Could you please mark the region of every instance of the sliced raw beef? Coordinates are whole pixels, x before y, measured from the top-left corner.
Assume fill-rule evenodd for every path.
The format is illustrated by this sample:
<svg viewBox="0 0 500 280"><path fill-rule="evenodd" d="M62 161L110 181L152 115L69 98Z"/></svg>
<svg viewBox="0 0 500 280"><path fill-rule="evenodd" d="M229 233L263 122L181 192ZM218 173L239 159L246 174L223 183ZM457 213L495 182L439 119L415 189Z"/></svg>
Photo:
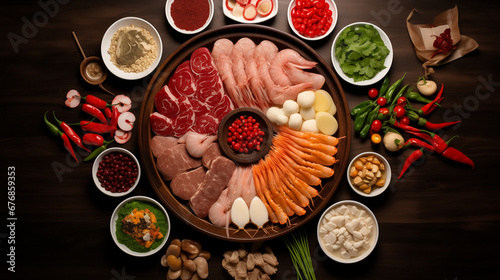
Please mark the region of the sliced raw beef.
<svg viewBox="0 0 500 280"><path fill-rule="evenodd" d="M206 103L198 99L191 99L190 102L192 106L193 111L194 111L196 116L210 115L212 108Z"/></svg>
<svg viewBox="0 0 500 280"><path fill-rule="evenodd" d="M175 129L173 120L157 112L155 112L150 115L150 121L151 127L154 133L158 135L165 136L169 136L174 135Z"/></svg>
<svg viewBox="0 0 500 280"><path fill-rule="evenodd" d="M233 103L231 101L229 97L230 96L225 95L220 104L217 106L212 110L212 115L217 119L220 121L225 116L231 111L234 109Z"/></svg>
<svg viewBox="0 0 500 280"><path fill-rule="evenodd" d="M208 212L213 203L217 200L222 192L226 187L235 169L235 164L227 158L223 157L219 157L212 163L212 168L208 170L201 185L196 192L191 198L189 202L191 208L198 217L203 218L208 217Z"/></svg>
<svg viewBox="0 0 500 280"><path fill-rule="evenodd" d="M215 142L211 144L210 145L203 155L202 158L202 163L206 168L210 169L212 165L214 160L218 157L222 155L221 153L219 144L216 142Z"/></svg>
<svg viewBox="0 0 500 280"><path fill-rule="evenodd" d="M170 148L178 143L178 138L169 136L165 136L155 135L151 140L150 145L153 155L158 158L164 151Z"/></svg>
<svg viewBox="0 0 500 280"><path fill-rule="evenodd" d="M198 79L198 84L199 86L197 94L199 100L202 100L210 106L216 106L220 104L224 95L223 93L224 91L222 82L218 75L213 75L209 76L204 76Z"/></svg>
<svg viewBox="0 0 500 280"><path fill-rule="evenodd" d="M194 129L197 133L202 134L217 134L218 126L220 122L220 120L211 115L200 115L202 116L197 117L195 122Z"/></svg>
<svg viewBox="0 0 500 280"><path fill-rule="evenodd" d="M210 52L208 48L202 47L195 50L191 55L190 61L191 71L196 75L209 75L218 71L213 60Z"/></svg>
<svg viewBox="0 0 500 280"><path fill-rule="evenodd" d="M188 97L193 96L196 92L197 84L193 73L190 68L190 61L185 61L179 65L171 78L168 83L168 87L173 91L177 92L183 95Z"/></svg>
<svg viewBox="0 0 500 280"><path fill-rule="evenodd" d="M190 171L184 172L174 178L170 183L170 187L174 195L184 200L188 200L194 195L198 188L201 184L205 176L206 172L205 168L202 166Z"/></svg>
<svg viewBox="0 0 500 280"><path fill-rule="evenodd" d="M180 174L187 171L201 166L201 160L191 157L187 152L184 144L178 144L163 152L157 160L157 168L163 178L168 181L173 179Z"/></svg>
<svg viewBox="0 0 500 280"><path fill-rule="evenodd" d="M173 117L187 110L190 110L192 106L191 105L187 97L176 91L172 91L168 86L164 86L155 96L155 105L158 112L163 115L167 117Z"/></svg>

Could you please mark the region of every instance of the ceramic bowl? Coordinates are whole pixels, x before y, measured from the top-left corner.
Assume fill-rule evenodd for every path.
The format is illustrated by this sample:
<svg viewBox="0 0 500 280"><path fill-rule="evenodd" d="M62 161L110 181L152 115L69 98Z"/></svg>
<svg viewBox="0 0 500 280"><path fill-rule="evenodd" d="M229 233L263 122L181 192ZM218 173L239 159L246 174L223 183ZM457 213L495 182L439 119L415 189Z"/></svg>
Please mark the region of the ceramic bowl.
<svg viewBox="0 0 500 280"><path fill-rule="evenodd" d="M326 255L331 259L337 262L346 264L359 262L369 256L377 244L379 235L379 227L375 216L371 210L363 204L352 200L344 200L336 203L327 208L320 217L317 228L317 238L321 248ZM357 210L354 212L349 210L349 216L354 219L357 219L365 222L360 222L360 227L371 226L369 234L361 236L367 239L367 247L362 246L357 248L358 252L358 256L353 256L346 258L341 255L342 250L348 251L346 248L347 244L340 240L340 234L337 235L336 242L338 244L328 244L327 242L329 239L325 236L336 230L348 232L345 225L336 227L334 230L330 230L325 233L326 225L333 216L344 216L346 212L340 213L340 209L343 205L344 206L351 210L354 206ZM354 235L350 236L355 239L349 241L354 247L356 242L359 242ZM357 229L357 232L361 234L362 230ZM335 245L339 246L341 248L335 249ZM346 235L342 234L346 240L347 239Z"/></svg>
<svg viewBox="0 0 500 280"><path fill-rule="evenodd" d="M358 194L362 196L369 197L374 197L379 195L383 193L388 187L390 183L392 174L390 165L386 158L379 154L374 152L363 152L354 157L350 163L347 169L347 179L352 189ZM356 161L362 157L367 157L369 156L374 156L378 158L380 162L384 164L385 169L383 172L383 176L385 176L385 184L381 187L376 186L372 186L371 193L366 193L358 187L354 185L353 181L353 177L350 176L350 172Z"/></svg>
<svg viewBox="0 0 500 280"><path fill-rule="evenodd" d="M221 150L226 156L234 161L241 163L252 163L256 162L266 155L271 147L273 134L273 125L261 111L256 109L246 107L242 107L234 110L227 114L220 122L218 132L218 137ZM235 120L241 116L252 116L259 124L259 128L266 134L262 137L264 141L259 151L255 150L248 153L239 153L232 149L231 144L227 142L228 136L229 128Z"/></svg>
<svg viewBox="0 0 500 280"><path fill-rule="evenodd" d="M119 197L124 196L132 192L137 186L140 180L141 172L141 168L139 162L135 156L129 151L123 148L117 147L112 147L114 148L109 148L100 153L96 158L93 164L92 170L92 174L94 182L96 186L100 191L109 196L115 197ZM117 152L125 154L131 157L134 161L137 166L138 172L137 178L135 182L127 191L123 192L113 192L109 191L102 187L97 177L97 173L100 163L105 156L113 152Z"/></svg>
<svg viewBox="0 0 500 280"><path fill-rule="evenodd" d="M153 199L145 196L136 196L125 199L117 206L112 214L110 221L110 232L113 239L116 245L124 252L130 255L138 257L144 257L152 255L156 253L162 249L167 242L171 229L171 225L168 213L165 209L160 203ZM163 238L161 239L161 244L157 247L149 251L145 252L137 252L132 250L124 244L120 243L117 238L116 235L117 228L116 223L118 219L119 212L125 204L133 201L140 201L148 203L154 206L162 211L166 218L166 222L168 226L167 231ZM144 210L143 208L138 210ZM154 242L160 241L158 240Z"/></svg>
<svg viewBox="0 0 500 280"><path fill-rule="evenodd" d="M376 83L386 76L390 69L392 64L393 58L393 48L390 40L386 33L382 29L375 25L367 22L355 22L344 27L336 36L333 42L331 50L331 57L334 68L339 76L345 81L351 84L361 86L365 86L372 85ZM347 28L353 26L363 26L365 25L370 25L374 27L378 32L380 34L381 38L385 45L390 51L385 60L384 64L385 68L377 73L374 77L368 80L360 81L354 81L354 79L349 77L345 74L340 66L339 60L335 57L335 47L339 38L340 34Z"/></svg>
<svg viewBox="0 0 500 280"><path fill-rule="evenodd" d="M278 0L271 0L273 6L272 10L270 14L266 16L262 16L258 15L252 20L248 20L246 19L242 16L238 16L234 15L232 11L230 10L226 4L229 0L222 0L222 7L224 15L230 19L241 23L261 23L273 18L277 15L279 6L278 4Z"/></svg>
<svg viewBox="0 0 500 280"><path fill-rule="evenodd" d="M167 20L171 27L175 29L177 32L185 34L195 34L200 32L207 28L207 26L211 23L214 13L214 5L213 0L207 0L209 3L209 16L207 20L204 25L203 25L199 28L195 30L190 30L182 29L176 26L174 20L171 15L171 9L172 3L176 0L167 0L166 3L165 8L165 12Z"/></svg>
<svg viewBox="0 0 500 280"><path fill-rule="evenodd" d="M160 36L154 26L145 20L137 17L126 17L116 21L108 28L103 37L101 44L101 56L106 67L111 73L120 78L127 80L135 80L143 78L153 72L161 60L163 48ZM157 46L157 56L151 65L144 71L137 73L128 73L118 68L111 60L110 54L108 53L112 40L113 36L119 29L131 25L145 29L148 31L155 41Z"/></svg>
<svg viewBox="0 0 500 280"><path fill-rule="evenodd" d="M291 0L289 4L287 13L288 23L293 32L299 37L305 40L313 41L318 40L320 40L330 35L335 27L337 22L338 16L338 10L336 5L334 1L332 0L325 0L325 2L329 4L329 8L332 12L332 17L333 21L330 27L326 33L320 36L312 37L305 36L299 33L299 32L294 26L291 16L292 9L296 6L296 1L298 0Z"/></svg>

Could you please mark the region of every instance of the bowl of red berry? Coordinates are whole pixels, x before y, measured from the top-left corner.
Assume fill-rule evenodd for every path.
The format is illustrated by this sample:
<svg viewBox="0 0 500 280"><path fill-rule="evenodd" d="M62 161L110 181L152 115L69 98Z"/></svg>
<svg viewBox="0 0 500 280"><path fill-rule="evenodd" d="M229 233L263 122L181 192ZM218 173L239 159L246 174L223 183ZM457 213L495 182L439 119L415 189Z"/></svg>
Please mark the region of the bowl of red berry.
<svg viewBox="0 0 500 280"><path fill-rule="evenodd" d="M306 40L319 40L328 36L333 30L337 22L338 16L338 11L335 2L332 0L291 0L288 8L288 12L287 16L289 25L293 32L299 37Z"/></svg>
<svg viewBox="0 0 500 280"><path fill-rule="evenodd" d="M99 190L109 196L118 197L126 195L133 191L138 184L141 173L139 162L135 156L129 151L123 148L117 147L113 147L104 151L95 159L92 170L94 182Z"/></svg>
<svg viewBox="0 0 500 280"><path fill-rule="evenodd" d="M266 155L271 147L274 130L273 125L260 110L252 108L243 107L234 110L227 114L220 122L218 132L218 139L222 152L229 158L238 163L252 163L257 161Z"/></svg>

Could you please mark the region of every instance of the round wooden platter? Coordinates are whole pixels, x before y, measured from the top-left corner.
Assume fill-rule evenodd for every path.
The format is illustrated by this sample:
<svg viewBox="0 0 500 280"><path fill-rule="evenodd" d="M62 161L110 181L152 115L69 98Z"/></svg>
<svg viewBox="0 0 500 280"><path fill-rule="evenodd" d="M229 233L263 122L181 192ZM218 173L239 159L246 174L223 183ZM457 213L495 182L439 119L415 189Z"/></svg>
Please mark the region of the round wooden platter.
<svg viewBox="0 0 500 280"><path fill-rule="evenodd" d="M270 27L250 24L240 24L227 26L202 33L188 40L169 56L157 69L148 86L141 108L139 119L139 151L144 172L160 200L171 213L201 233L224 240L236 242L251 242L264 241L283 236L297 229L305 224L321 211L329 202L340 182L348 164L351 138L351 128L349 110L342 87L337 77L329 65L308 45L299 39L287 33ZM226 236L226 228L215 226L207 219L200 219L190 210L188 203L177 198L171 192L167 182L162 179L156 167L156 162L150 148L150 140L154 135L150 126L150 114L154 112L154 99L157 92L164 86L179 64L189 59L192 52L198 48L205 47L211 50L215 41L221 38L227 38L235 43L241 37L247 37L251 39L257 44L264 39L274 42L280 50L286 48L291 48L295 50L307 59L318 62L312 71L323 75L326 79L323 89L330 92L337 107L336 117L340 127L334 136L340 137L345 136L338 144L337 163L333 166L334 176L323 181L319 194L315 199L305 215L291 217L289 225L264 225L269 234L257 229L254 225L247 225L246 230L253 238L243 231L236 232L235 226L230 226L229 237Z"/></svg>

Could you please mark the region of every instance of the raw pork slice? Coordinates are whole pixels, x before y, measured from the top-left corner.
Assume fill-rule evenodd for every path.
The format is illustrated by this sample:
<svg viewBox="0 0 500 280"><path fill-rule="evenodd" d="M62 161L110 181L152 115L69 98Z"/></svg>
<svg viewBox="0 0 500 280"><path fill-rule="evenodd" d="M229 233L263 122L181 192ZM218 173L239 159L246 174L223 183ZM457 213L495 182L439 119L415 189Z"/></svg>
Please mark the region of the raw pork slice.
<svg viewBox="0 0 500 280"><path fill-rule="evenodd" d="M205 152L202 157L202 163L206 168L210 169L212 165L214 160L218 157L222 155L221 153L219 144L216 142L215 142L211 144L210 145Z"/></svg>
<svg viewBox="0 0 500 280"><path fill-rule="evenodd" d="M184 144L178 144L163 152L157 160L157 168L161 176L166 180L171 180L180 174L187 171L201 166L201 160L191 157L187 152Z"/></svg>
<svg viewBox="0 0 500 280"><path fill-rule="evenodd" d="M150 145L153 155L158 158L164 151L170 148L178 143L178 138L169 136L165 136L155 135L151 140Z"/></svg>
<svg viewBox="0 0 500 280"><path fill-rule="evenodd" d="M227 185L235 169L235 163L224 157L219 157L212 163L212 168L208 170L201 185L196 192L191 198L189 202L191 208L196 215L201 218L204 218L208 216L208 212L213 203L215 203Z"/></svg>
<svg viewBox="0 0 500 280"><path fill-rule="evenodd" d="M178 197L184 200L189 200L195 193L202 182L206 173L205 167L201 166L191 171L184 172L174 178L170 183L170 187L173 193Z"/></svg>

